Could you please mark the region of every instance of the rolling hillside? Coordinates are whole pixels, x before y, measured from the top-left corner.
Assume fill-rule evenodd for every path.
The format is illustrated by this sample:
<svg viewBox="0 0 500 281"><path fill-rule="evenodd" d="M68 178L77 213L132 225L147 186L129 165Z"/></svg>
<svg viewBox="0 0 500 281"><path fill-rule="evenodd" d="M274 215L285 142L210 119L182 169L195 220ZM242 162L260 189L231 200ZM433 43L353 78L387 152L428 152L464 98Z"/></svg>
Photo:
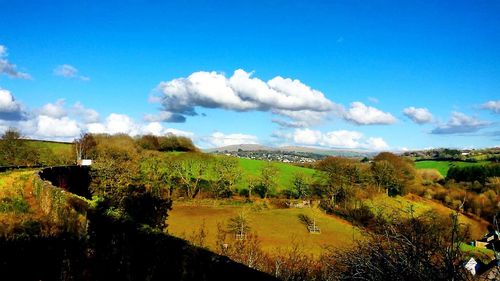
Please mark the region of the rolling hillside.
<svg viewBox="0 0 500 281"><path fill-rule="evenodd" d="M489 163L488 161L473 162L451 161L440 161L430 160L427 160L423 161L416 161L414 166L418 169L434 169L438 171L443 177L446 177L449 169L454 166L462 167L469 166L481 165Z"/></svg>
<svg viewBox="0 0 500 281"><path fill-rule="evenodd" d="M278 168L280 170L278 191L284 189L290 188L291 183L294 173L301 172L307 175L313 176L315 170L292 165L291 164L283 163L276 162L275 164ZM239 162L244 174L243 179L238 186L240 188L245 186L246 179L253 176L258 176L261 168L267 161L239 158Z"/></svg>

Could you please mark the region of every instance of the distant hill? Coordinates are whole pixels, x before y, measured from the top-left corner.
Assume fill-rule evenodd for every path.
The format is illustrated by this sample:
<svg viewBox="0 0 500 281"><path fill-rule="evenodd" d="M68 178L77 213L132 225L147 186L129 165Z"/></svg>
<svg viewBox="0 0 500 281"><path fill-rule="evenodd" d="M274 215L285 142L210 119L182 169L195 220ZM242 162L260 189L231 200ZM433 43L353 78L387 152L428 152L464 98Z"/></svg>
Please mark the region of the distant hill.
<svg viewBox="0 0 500 281"><path fill-rule="evenodd" d="M203 150L208 153L227 152L248 151L268 151L279 152L308 153L320 155L333 156L358 157L368 157L372 156L377 153L373 152L360 150L332 149L330 150L311 147L292 146L274 147L267 146L256 144L240 144L236 145L232 145L215 148L207 149Z"/></svg>

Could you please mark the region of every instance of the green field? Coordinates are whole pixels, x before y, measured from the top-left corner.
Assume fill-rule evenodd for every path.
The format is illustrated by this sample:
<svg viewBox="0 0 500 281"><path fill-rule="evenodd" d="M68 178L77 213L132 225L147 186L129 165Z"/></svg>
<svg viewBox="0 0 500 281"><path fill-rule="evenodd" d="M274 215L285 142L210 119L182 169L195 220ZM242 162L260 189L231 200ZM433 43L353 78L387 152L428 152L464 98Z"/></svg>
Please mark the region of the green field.
<svg viewBox="0 0 500 281"><path fill-rule="evenodd" d="M367 199L363 202L376 214L389 215L395 213L400 213L403 215L409 215L410 210L412 210L416 216L425 214L425 212L433 210L438 214L442 216L447 217L454 211L447 207L436 201L424 198L410 193L409 195L390 197L384 194L380 194L373 197L374 198ZM459 221L461 224L470 226L470 234L473 239L480 239L487 231L487 222L479 218L463 215L459 215Z"/></svg>
<svg viewBox="0 0 500 281"><path fill-rule="evenodd" d="M324 214L320 211L315 213L317 224L321 230L321 234L310 234L304 224L299 221L298 214L305 214L312 217L313 213L312 208L296 209L278 209L271 207L263 207L263 202L234 205L221 205L221 201L193 201L189 202L175 202L167 220L169 233L173 235L188 239L204 225L207 232L206 246L214 250L216 246L217 226L218 222L225 227L229 219L244 211L247 214L251 230L258 235L263 251L274 252L279 249L284 250L290 247L292 242L298 243L302 246L305 253L317 256L323 252L324 246L330 246L342 248L352 245L353 239L361 237L360 231L349 223L337 217Z"/></svg>
<svg viewBox="0 0 500 281"><path fill-rule="evenodd" d="M52 150L52 151L56 153L61 151L68 150L72 149L72 144L70 143L56 142L45 141L35 140L27 140L26 142L32 146L33 147L39 149L44 148L48 148Z"/></svg>
<svg viewBox="0 0 500 281"><path fill-rule="evenodd" d="M315 170L292 165L286 163L274 162L280 171L279 176L279 186L277 191L290 188L291 183L294 173L301 172L307 175L313 176ZM257 160L251 159L239 158L240 165L243 170L243 179L237 188L246 187L246 179L251 176L258 176L261 168L266 162L262 160Z"/></svg>
<svg viewBox="0 0 500 281"><path fill-rule="evenodd" d="M426 160L424 161L419 161L415 162L415 167L418 169L434 169L438 171L443 177L446 177L449 169L454 166L462 167L479 165L483 165L489 163L488 161L472 162L450 161L442 161Z"/></svg>

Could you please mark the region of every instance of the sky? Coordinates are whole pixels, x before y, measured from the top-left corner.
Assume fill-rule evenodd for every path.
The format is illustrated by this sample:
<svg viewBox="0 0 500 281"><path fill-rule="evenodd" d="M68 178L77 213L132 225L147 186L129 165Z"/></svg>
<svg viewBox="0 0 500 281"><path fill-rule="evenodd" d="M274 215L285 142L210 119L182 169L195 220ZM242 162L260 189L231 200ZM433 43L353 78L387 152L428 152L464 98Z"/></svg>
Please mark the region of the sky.
<svg viewBox="0 0 500 281"><path fill-rule="evenodd" d="M69 141L83 133L170 134L190 136L198 146L205 148L244 143L255 143L272 146L295 145L327 148L395 151L441 147L474 148L500 146L500 1L157 1L133 0L111 1L52 1L0 0L0 133L13 126L27 138Z"/></svg>

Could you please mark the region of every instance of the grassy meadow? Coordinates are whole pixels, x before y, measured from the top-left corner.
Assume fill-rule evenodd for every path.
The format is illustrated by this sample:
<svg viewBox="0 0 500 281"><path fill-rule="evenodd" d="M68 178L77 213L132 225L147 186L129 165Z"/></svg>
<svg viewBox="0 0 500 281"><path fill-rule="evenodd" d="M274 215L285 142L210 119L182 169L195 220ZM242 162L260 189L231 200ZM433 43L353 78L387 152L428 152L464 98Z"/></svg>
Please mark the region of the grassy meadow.
<svg viewBox="0 0 500 281"><path fill-rule="evenodd" d="M213 250L216 246L217 228L218 223L226 228L229 219L243 212L247 216L252 232L257 234L264 250L271 253L280 250L286 250L292 242L298 243L303 249L305 253L318 256L323 252L325 246L330 246L338 248L344 248L353 244L353 239L362 237L359 229L353 226L348 222L337 217L325 214L312 208L294 209L280 209L269 206L262 201L251 203L231 204L226 201L206 200L208 201L176 201L168 216L168 230L171 235L187 238L200 231L203 225L207 234L206 245ZM316 218L317 225L321 230L321 234L310 234L305 226L299 219L300 213Z"/></svg>
<svg viewBox="0 0 500 281"><path fill-rule="evenodd" d="M276 167L280 170L278 182L279 182L278 190L286 189L290 187L294 173L301 172L307 175L313 176L315 170L307 168L297 166L290 164L278 162L275 162ZM241 167L243 171L243 180L239 182L238 188L245 187L248 178L254 176L258 176L260 172L261 168L267 161L261 160L248 159L242 158L238 158Z"/></svg>
<svg viewBox="0 0 500 281"><path fill-rule="evenodd" d="M379 194L370 199L367 199L364 203L368 205L376 215L378 213L389 214L400 211L404 214L413 211L414 215L418 216L432 210L441 215L446 216L452 214L453 210L436 201L424 198L413 194L409 194L402 196L389 197L383 194ZM479 218L461 214L459 217L459 223L470 226L471 235L473 239L480 239L487 231L487 222Z"/></svg>
<svg viewBox="0 0 500 281"><path fill-rule="evenodd" d="M486 164L489 162L487 161L473 162L451 161L440 161L430 160L427 160L423 161L419 161L415 162L415 167L418 169L434 169L438 171L443 177L446 177L449 169L454 166L462 167L480 165Z"/></svg>

